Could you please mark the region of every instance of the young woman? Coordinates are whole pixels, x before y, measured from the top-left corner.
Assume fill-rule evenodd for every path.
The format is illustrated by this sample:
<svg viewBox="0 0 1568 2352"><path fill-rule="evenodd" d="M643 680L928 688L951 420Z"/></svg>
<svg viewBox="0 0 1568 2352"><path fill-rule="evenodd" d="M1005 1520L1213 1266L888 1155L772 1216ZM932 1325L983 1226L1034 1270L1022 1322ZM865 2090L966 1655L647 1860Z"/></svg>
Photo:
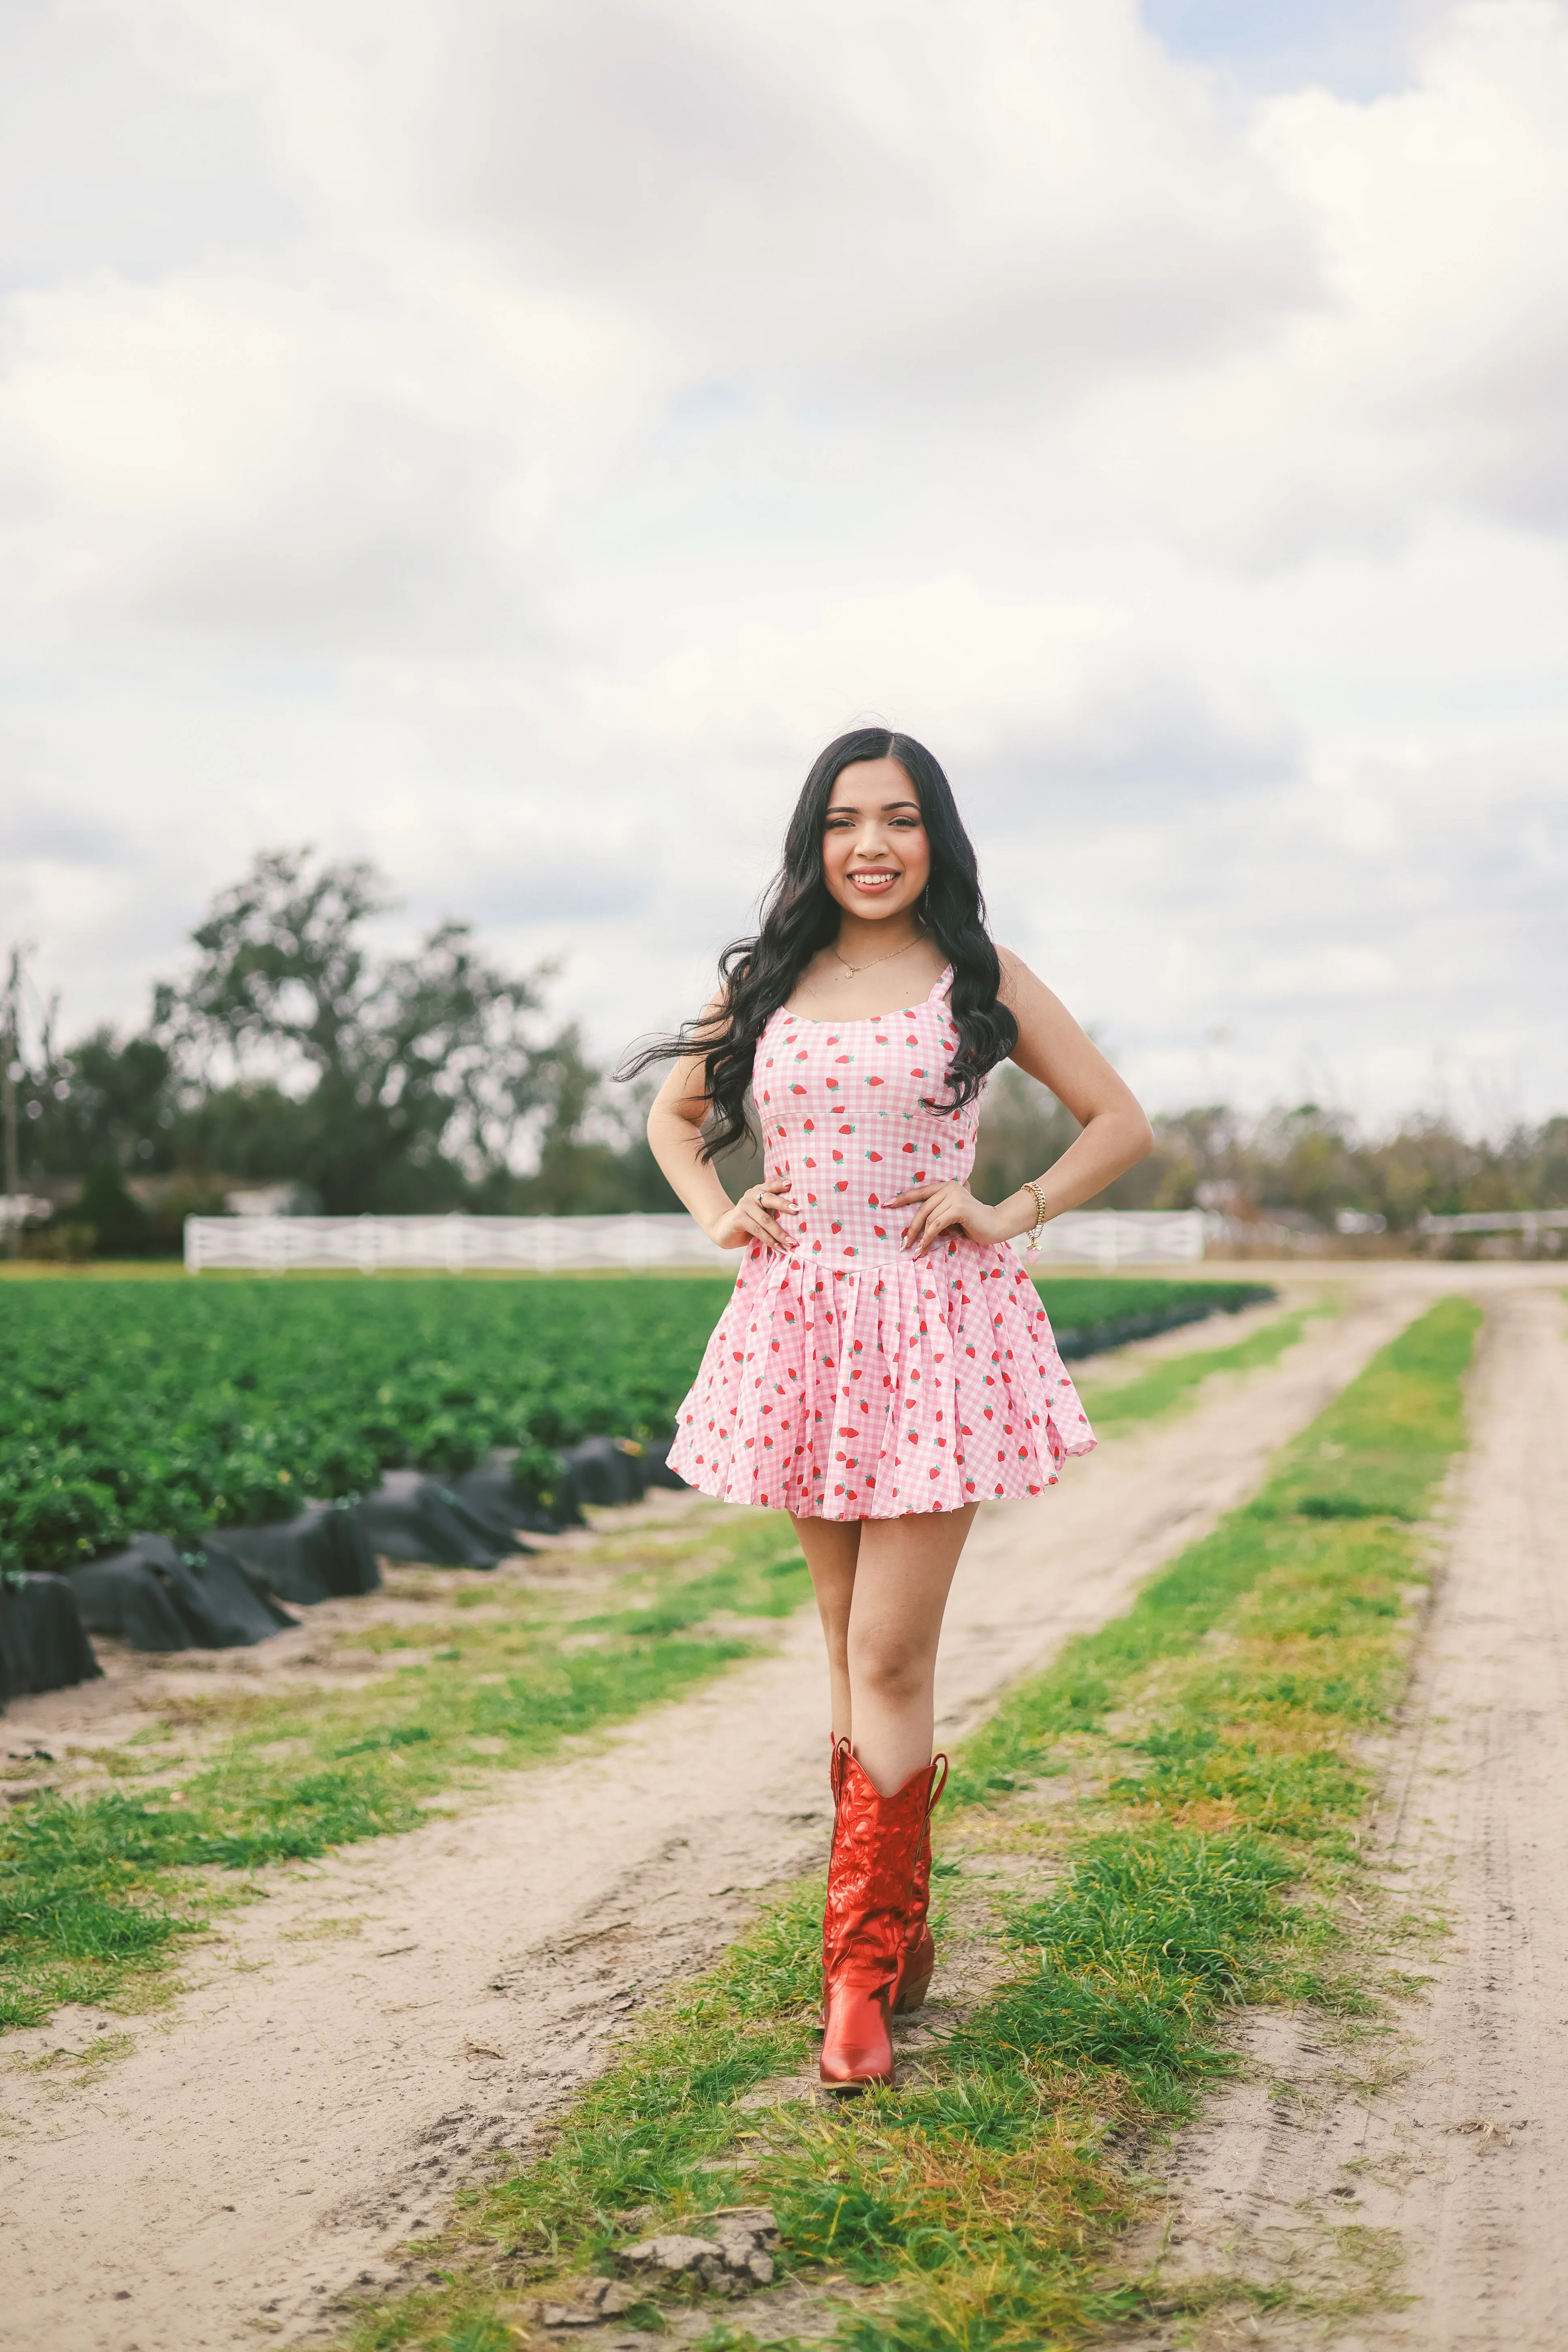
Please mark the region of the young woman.
<svg viewBox="0 0 1568 2352"><path fill-rule="evenodd" d="M835 1831L824 1931L824 2083L846 2089L894 2079L889 2015L920 2006L935 1963L929 1928L930 1818L946 1766L932 1756L934 1667L946 1596L980 1500L1038 1495L1095 1443L1033 1286L1009 1243L1098 1192L1152 1147L1150 1126L1127 1087L1045 984L987 934L975 857L941 766L917 741L881 729L861 729L833 741L815 763L797 803L758 934L723 951L720 992L696 1024L638 1058L677 1057L648 1117L649 1144L672 1187L713 1241L745 1254L733 1292L679 1415L670 1466L703 1494L788 1511L808 1565L826 1635L831 1689ZM968 1190L984 1081L1004 1057L1050 1087L1083 1130L1053 1168L999 1204L982 1204ZM747 1131L748 1088L761 1126L767 1175L731 1203L711 1161Z"/></svg>

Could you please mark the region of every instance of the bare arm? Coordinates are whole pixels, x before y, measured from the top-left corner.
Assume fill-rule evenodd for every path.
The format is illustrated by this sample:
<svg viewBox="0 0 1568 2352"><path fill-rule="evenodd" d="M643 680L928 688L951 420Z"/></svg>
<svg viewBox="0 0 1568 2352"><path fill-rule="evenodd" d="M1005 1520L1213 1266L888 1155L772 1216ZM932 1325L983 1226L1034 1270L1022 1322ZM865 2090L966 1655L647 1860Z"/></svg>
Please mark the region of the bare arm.
<svg viewBox="0 0 1568 2352"><path fill-rule="evenodd" d="M1095 1195L1152 1150L1154 1139L1150 1122L1129 1087L1054 993L1020 959L1003 950L1004 997L1018 1022L1020 1038L1011 1058L1031 1076L1047 1086L1079 1122L1082 1131L1050 1170L1037 1178L1048 1215L1056 1215ZM1018 1232L1027 1231L1036 1221L1034 1199L1025 1192L1002 1204L1019 1213Z"/></svg>
<svg viewBox="0 0 1568 2352"><path fill-rule="evenodd" d="M1153 1148L1151 1124L1129 1088L1054 993L1010 950L999 950L1004 977L1001 996L1018 1022L1018 1040L1011 1058L1030 1076L1048 1087L1079 1122L1083 1130L1052 1167L1036 1179L1050 1218L1092 1197ZM974 1202L966 1187L948 1185L914 1187L894 1205L920 1202L906 1246L921 1250L949 1226L961 1226L976 1240L1002 1241L1025 1234L1036 1224L1037 1213L1033 1193L1023 1189L992 1208Z"/></svg>
<svg viewBox="0 0 1568 2352"><path fill-rule="evenodd" d="M776 1222L780 1214L795 1213L787 1185L766 1183L752 1187L732 1204L713 1165L701 1158L702 1129L710 1109L702 1056L699 1053L676 1061L652 1104L646 1127L651 1150L668 1182L707 1234L721 1247L740 1249L759 1237L776 1248L790 1249L794 1242ZM720 1010L716 1003L706 1009L705 1022Z"/></svg>

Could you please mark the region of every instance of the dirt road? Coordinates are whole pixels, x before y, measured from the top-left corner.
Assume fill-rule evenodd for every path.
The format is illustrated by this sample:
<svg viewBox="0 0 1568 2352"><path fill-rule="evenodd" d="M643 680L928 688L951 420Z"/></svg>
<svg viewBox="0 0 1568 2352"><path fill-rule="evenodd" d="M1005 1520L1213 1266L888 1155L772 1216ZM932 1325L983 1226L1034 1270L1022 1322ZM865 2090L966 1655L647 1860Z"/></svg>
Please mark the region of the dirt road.
<svg viewBox="0 0 1568 2352"><path fill-rule="evenodd" d="M658 1985L703 1963L743 1919L752 1890L818 1857L826 1838L822 1684L815 1627L804 1615L786 1629L777 1654L627 1727L600 1755L516 1777L495 1802L404 1837L351 1849L310 1871L274 1874L268 1901L243 1913L192 1969L190 1991L164 2016L132 2022L133 2051L96 2078L66 2084L27 2063L91 2043L102 2021L79 2011L11 2042L0 2189L1 2344L38 2352L226 2352L268 2332L306 2338L344 2288L392 2276L396 2242L439 2219L447 2192L480 2149L525 2147L531 2126L599 2063L605 2032ZM1254 1487L1268 1453L1313 1414L1443 1281L1430 1270L1394 1267L1357 1282L1344 1316L1315 1324L1279 1364L1077 1465L1045 1501L989 1509L977 1526L951 1612L939 1707L949 1738L980 1715L998 1690L1072 1633L1115 1613L1141 1580Z"/></svg>
<svg viewBox="0 0 1568 2352"><path fill-rule="evenodd" d="M1307 2021L1266 2012L1248 2021L1249 2079L1221 2095L1178 2147L1177 2269L1309 2282L1331 2299L1350 2286L1372 2240L1344 2240L1342 2231L1379 2232L1378 2263L1410 2301L1405 2308L1345 2319L1330 2338L1345 2351L1399 2344L1427 2352L1539 2352L1563 2344L1568 2304L1568 2234L1563 2225L1568 2126L1568 1306L1555 1286L1491 1292L1470 1391L1472 1444L1456 1478L1449 1536L1403 1728L1393 1747L1376 1832L1395 1904L1426 1904L1451 1922L1451 1936L1396 1959L1433 1979L1423 1997L1402 2007L1394 2041L1340 2054ZM1247 2339L1281 2347L1322 2344L1322 2326L1257 2321Z"/></svg>

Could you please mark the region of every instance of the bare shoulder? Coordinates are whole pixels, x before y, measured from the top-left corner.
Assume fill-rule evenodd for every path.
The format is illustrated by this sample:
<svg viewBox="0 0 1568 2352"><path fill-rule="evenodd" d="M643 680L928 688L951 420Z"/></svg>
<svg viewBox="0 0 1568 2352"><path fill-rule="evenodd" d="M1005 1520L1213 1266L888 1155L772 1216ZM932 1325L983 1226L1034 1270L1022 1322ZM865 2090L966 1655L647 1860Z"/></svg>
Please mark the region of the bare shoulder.
<svg viewBox="0 0 1568 2352"><path fill-rule="evenodd" d="M1001 971L1000 999L1010 1005L1016 1006L1020 998L1042 992L1048 997L1051 992L1021 956L1007 947L998 944L995 950Z"/></svg>
<svg viewBox="0 0 1568 2352"><path fill-rule="evenodd" d="M999 945L997 953L1002 971L1001 996L1017 1023L1018 1037L1009 1059L1049 1088L1082 1125L1104 1111L1131 1109L1139 1120L1142 1116L1125 1084L1064 1003L1016 952Z"/></svg>
<svg viewBox="0 0 1568 2352"><path fill-rule="evenodd" d="M1015 950L998 945L997 952L1001 971L999 1000L1014 1016L1020 1034L1013 1057L1037 1076L1041 1071L1036 1066L1044 1055L1054 1061L1064 1052L1072 1052L1089 1044L1068 1009L1056 993Z"/></svg>

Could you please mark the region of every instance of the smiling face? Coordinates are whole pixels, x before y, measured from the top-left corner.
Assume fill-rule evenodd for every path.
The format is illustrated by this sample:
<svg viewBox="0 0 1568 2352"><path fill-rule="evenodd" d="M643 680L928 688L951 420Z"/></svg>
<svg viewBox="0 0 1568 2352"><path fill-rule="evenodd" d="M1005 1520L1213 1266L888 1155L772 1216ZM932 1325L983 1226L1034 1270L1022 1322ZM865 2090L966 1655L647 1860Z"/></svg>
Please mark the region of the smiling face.
<svg viewBox="0 0 1568 2352"><path fill-rule="evenodd" d="M824 823L823 873L830 894L847 912L872 921L911 911L930 875L931 850L914 787L904 769L890 757L845 766L835 781Z"/></svg>

